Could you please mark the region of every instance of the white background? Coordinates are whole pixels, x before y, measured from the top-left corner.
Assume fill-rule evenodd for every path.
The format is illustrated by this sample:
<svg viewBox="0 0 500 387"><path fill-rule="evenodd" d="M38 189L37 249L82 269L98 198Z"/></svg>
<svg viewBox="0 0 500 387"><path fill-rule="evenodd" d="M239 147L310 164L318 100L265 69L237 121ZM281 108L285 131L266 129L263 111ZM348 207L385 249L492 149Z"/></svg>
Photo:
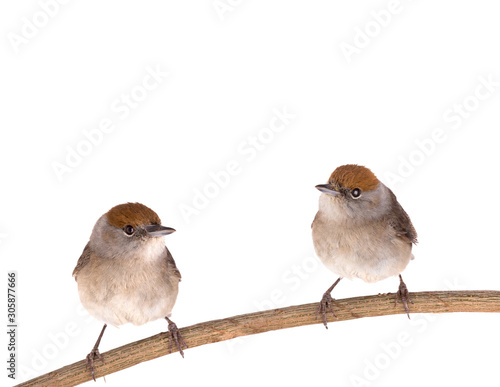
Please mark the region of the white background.
<svg viewBox="0 0 500 387"><path fill-rule="evenodd" d="M172 318L180 327L266 308L316 302L336 278L314 257L310 229L320 193L313 186L325 182L335 167L349 162L366 165L395 192L420 234L415 257L403 274L410 292L453 289L500 289L498 245L498 146L500 75L498 5L493 1L341 1L219 1L175 2L73 1L43 11L44 0L1 4L0 21L4 36L1 46L1 136L0 151L3 187L0 204L0 249L4 288L7 270L18 270L19 323L18 342L19 376L30 378L85 358L96 340L102 324L80 313L77 286L71 274L97 218L118 203L138 201L156 210L165 225L178 229L165 240L184 276ZM217 384L222 386L287 385L357 386L486 385L498 380L499 314L413 315L411 322L403 315L331 323L328 331L319 325L268 333L187 350L183 360L177 353L107 376L107 386ZM138 326L109 327L101 343L102 352L167 330L165 320ZM397 277L374 284L343 280L332 296L342 298L397 291ZM221 172L232 159L240 166L227 184L215 192L210 173ZM183 215L181 209L193 206L196 190L208 189L213 195L197 215ZM89 149L84 132L94 130L107 118L115 127ZM65 164L68 152L79 148L89 152L58 178L53 163ZM294 116L280 133L269 132L269 122L283 109ZM139 89L150 68L167 73L150 92ZM133 93L140 101L127 117L121 97ZM259 135L258 151L249 141ZM1 381L11 383L2 366ZM418 143L427 145L427 155L419 149ZM63 331L73 326L70 339ZM491 82L489 92L480 82Z"/></svg>

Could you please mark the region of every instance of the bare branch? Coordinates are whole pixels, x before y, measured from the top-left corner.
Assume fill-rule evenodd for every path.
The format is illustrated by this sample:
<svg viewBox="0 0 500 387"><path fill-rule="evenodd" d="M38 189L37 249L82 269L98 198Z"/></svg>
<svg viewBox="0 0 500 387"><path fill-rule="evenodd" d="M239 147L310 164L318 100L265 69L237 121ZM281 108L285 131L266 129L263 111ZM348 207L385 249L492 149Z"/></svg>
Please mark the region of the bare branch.
<svg viewBox="0 0 500 387"><path fill-rule="evenodd" d="M321 318L316 318L318 303L307 304L247 314L201 323L180 329L182 335L190 348L231 339L238 337L282 329L321 323ZM441 291L431 292L410 293L414 303L411 307L411 313L491 312L500 313L500 291ZM137 364L169 354L168 337L164 332L156 335L109 351L103 354L105 364L96 361L96 378L119 371ZM328 318L329 323L367 317L381 316L406 313L403 307L394 307L394 294L383 294L385 295L360 297L339 300L335 300L336 319L331 314ZM73 386L91 380L90 372L86 368L86 362L82 360L23 383L17 386Z"/></svg>

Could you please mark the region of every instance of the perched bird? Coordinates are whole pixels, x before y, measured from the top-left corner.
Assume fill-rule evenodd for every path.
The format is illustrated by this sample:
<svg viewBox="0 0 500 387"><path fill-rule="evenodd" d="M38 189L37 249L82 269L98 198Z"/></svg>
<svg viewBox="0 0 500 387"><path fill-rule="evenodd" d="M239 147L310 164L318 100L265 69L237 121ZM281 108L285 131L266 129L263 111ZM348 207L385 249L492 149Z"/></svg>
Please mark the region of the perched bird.
<svg viewBox="0 0 500 387"><path fill-rule="evenodd" d="M312 223L312 236L316 254L327 268L340 276L332 286L324 293L317 312L322 315L324 325L327 329L326 313L330 312L335 316L332 309L333 299L330 293L342 278L358 278L371 283L393 276L399 275L400 283L395 302L401 301L409 318L408 302L412 303L406 286L400 274L412 258L412 244L417 244L417 234L409 217L397 200L392 191L381 182L377 178L369 169L363 166L348 164L336 168L326 184L316 185L317 189L322 192L319 199L319 209Z"/></svg>
<svg viewBox="0 0 500 387"><path fill-rule="evenodd" d="M164 236L173 233L175 229L162 226L160 219L154 211L139 203L128 203L115 206L99 218L94 227L90 239L76 265L73 275L78 285L79 296L83 305L92 316L105 323L95 345L87 357L87 362L95 382L94 361L97 357L104 363L103 357L98 350L100 341L108 324L119 326L126 323L140 325L162 318L167 319L168 327L170 352L174 341L183 357L182 347L188 348L175 324L169 318L177 297L181 275L170 252L165 245Z"/></svg>

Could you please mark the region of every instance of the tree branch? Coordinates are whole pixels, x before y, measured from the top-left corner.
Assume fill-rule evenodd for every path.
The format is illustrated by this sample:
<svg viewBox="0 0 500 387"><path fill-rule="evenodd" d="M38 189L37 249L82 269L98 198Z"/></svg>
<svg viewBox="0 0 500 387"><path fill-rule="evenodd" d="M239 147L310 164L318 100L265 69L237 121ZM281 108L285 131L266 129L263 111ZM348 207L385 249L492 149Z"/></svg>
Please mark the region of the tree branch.
<svg viewBox="0 0 500 387"><path fill-rule="evenodd" d="M321 317L316 318L318 303L307 304L241 315L197 324L179 329L189 348L232 339L238 337L282 329L321 323ZM491 312L500 313L500 291L440 291L430 292L410 293L414 303L411 307L411 313ZM105 365L97 360L95 364L96 378L119 371L137 364L169 354L168 337L164 332L156 335L109 351L103 354ZM384 294L384 295L360 297L339 300L335 300L335 312L338 317L328 316L329 323L367 317L381 316L405 313L403 306L394 307L395 294ZM20 384L17 386L53 386L57 385L72 386L91 380L90 372L86 368L86 361L82 360ZM173 344L174 352L178 351Z"/></svg>

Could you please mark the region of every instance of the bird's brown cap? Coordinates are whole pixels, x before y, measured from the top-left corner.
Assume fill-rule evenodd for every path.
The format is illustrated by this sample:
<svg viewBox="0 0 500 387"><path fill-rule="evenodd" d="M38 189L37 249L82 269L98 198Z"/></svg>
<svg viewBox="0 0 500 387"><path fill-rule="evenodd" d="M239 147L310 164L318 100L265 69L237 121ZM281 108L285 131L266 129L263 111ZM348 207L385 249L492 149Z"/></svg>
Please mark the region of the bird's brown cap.
<svg viewBox="0 0 500 387"><path fill-rule="evenodd" d="M352 189L357 188L361 189L363 191L370 191L375 189L378 185L379 181L370 169L363 166L352 164L337 167L330 176L328 183L335 187L340 186Z"/></svg>
<svg viewBox="0 0 500 387"><path fill-rule="evenodd" d="M140 225L160 225L161 221L158 215L151 209L140 203L126 203L115 206L107 212L107 219L109 224L118 228L122 228L128 225L130 225L135 228Z"/></svg>

